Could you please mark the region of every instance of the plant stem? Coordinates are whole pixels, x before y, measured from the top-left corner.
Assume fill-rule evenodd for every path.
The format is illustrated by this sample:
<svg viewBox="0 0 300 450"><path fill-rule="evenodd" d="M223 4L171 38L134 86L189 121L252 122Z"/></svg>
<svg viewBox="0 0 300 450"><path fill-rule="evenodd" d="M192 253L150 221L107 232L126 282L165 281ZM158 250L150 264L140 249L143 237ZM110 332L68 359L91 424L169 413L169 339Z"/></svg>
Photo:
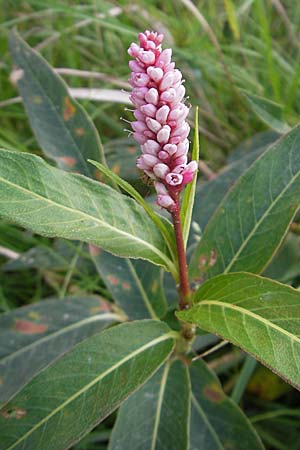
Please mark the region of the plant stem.
<svg viewBox="0 0 300 450"><path fill-rule="evenodd" d="M187 264L186 255L183 237L182 227L180 215L180 207L179 192L174 195L175 206L172 212L176 243L178 259L179 273L179 308L182 310L187 308L191 305L190 294L190 289L188 277Z"/></svg>

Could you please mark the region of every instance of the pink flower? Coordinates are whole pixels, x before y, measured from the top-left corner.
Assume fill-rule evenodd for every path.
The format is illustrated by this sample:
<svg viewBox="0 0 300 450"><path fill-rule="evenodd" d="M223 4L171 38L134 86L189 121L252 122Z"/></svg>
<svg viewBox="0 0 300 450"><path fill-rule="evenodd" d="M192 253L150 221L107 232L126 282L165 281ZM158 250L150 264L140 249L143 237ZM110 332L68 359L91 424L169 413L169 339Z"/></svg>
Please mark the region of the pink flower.
<svg viewBox="0 0 300 450"><path fill-rule="evenodd" d="M160 206L172 212L175 202L175 198L185 185L191 182L197 169L197 162L193 161L188 164L187 159L189 145L188 136L190 128L186 120L189 110L182 101L185 95L185 89L182 83L182 74L171 61L172 53L171 49L162 50L161 46L164 36L155 32L146 31L139 34L139 45L132 43L128 51L129 55L135 59L128 63L132 73L129 81L133 88L130 98L136 109L134 113L136 120L132 122L133 136L142 146L142 154L137 161L137 166L154 180L154 185L158 195L157 202Z"/></svg>

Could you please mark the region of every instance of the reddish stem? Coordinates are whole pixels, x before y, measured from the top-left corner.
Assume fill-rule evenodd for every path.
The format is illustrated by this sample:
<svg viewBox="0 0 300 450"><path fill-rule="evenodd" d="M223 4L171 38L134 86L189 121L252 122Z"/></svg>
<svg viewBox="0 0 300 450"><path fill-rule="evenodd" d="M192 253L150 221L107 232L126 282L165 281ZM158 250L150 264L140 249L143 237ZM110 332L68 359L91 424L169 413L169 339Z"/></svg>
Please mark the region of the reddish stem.
<svg viewBox="0 0 300 450"><path fill-rule="evenodd" d="M176 193L174 196L175 205L172 211L172 215L174 227L176 243L178 257L179 275L180 284L179 285L179 306L181 310L187 308L190 304L190 288L189 284L188 275L186 255L183 237L182 227L180 215L180 206L179 193Z"/></svg>

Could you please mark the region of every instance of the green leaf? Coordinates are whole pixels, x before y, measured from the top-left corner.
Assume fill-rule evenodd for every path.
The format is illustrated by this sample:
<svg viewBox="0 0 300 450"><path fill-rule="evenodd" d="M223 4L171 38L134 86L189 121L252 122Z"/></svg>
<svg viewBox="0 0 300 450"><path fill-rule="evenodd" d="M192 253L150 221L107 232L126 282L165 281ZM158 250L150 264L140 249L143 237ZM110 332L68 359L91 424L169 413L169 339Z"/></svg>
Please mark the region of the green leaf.
<svg viewBox="0 0 300 450"><path fill-rule="evenodd" d="M161 268L141 260L136 261L125 258L121 259L105 252L96 247L91 247L90 251L97 269L100 275L114 299L117 305L125 312L129 319L133 320L149 318L156 318L161 317L165 314L167 307L162 284L162 277Z"/></svg>
<svg viewBox="0 0 300 450"><path fill-rule="evenodd" d="M194 176L193 181L187 185L185 189L181 207L181 217L183 232L183 238L186 247L188 239L190 230L195 197L196 193L197 177L197 172ZM191 160L198 162L199 160L199 135L198 112L198 107L196 107L195 116L195 121L194 140L192 154Z"/></svg>
<svg viewBox="0 0 300 450"><path fill-rule="evenodd" d="M279 250L262 275L268 278L274 279L283 283L290 284L296 277L300 276L300 236L296 235L292 233L288 233L287 237Z"/></svg>
<svg viewBox="0 0 300 450"><path fill-rule="evenodd" d="M121 406L116 423L111 436L109 450L123 450L127 449L152 450L162 450L166 449L179 450L189 450L188 437L190 402L190 383L188 371L185 365L181 361L177 361L169 362L137 392L132 396Z"/></svg>
<svg viewBox="0 0 300 450"><path fill-rule="evenodd" d="M26 42L13 30L10 35L10 49L16 69L14 74L31 126L42 149L49 158L54 159L61 168L70 171L79 172L87 176L94 177L95 171L87 162L88 157L99 161L101 152L101 146L96 128L83 108L69 95L66 84L52 69L46 61L34 50L29 47Z"/></svg>
<svg viewBox="0 0 300 450"><path fill-rule="evenodd" d="M80 175L67 173L48 165L41 159L33 155L0 150L0 189L2 194L0 214L1 216L35 232L50 237L56 236L71 239L79 240L97 245L110 252L120 256L146 259L167 269L176 272L174 265L169 258L165 243L159 231L148 216L144 214L144 210L133 200L100 183L91 180Z"/></svg>
<svg viewBox="0 0 300 450"><path fill-rule="evenodd" d="M132 393L145 383L166 359L174 347L174 333L163 323L156 321L142 321L118 325L85 340L40 373L0 411L0 427L1 443L6 450L21 448L31 450L62 450L68 448L82 437L115 409Z"/></svg>
<svg viewBox="0 0 300 450"><path fill-rule="evenodd" d="M284 120L283 115L283 107L282 105L268 99L259 96L242 90L242 94L243 93L249 105L255 114L266 124L272 129L282 134L287 133L291 129Z"/></svg>
<svg viewBox="0 0 300 450"><path fill-rule="evenodd" d="M99 169L100 173L104 174L106 177L126 192L140 204L145 211L161 232L165 239L168 245L171 252L174 250L174 235L172 226L167 220L162 217L160 217L144 199L136 189L126 181L122 179L108 168L104 165L95 161L89 160L89 162Z"/></svg>
<svg viewBox="0 0 300 450"><path fill-rule="evenodd" d="M236 181L266 149L270 141L258 142L258 137L254 137L242 143L237 149L236 154L234 151L230 156L235 156L236 160L230 159L229 164L213 179L201 184L197 187L193 212L192 221L197 222L203 231L213 214L227 193L228 190L234 185ZM269 138L273 142L277 139L278 135Z"/></svg>
<svg viewBox="0 0 300 450"><path fill-rule="evenodd" d="M197 450L201 449L210 450L236 449L251 450L261 450L264 448L257 434L246 417L237 405L229 398L224 393L217 377L208 367L204 362L199 360L191 365L190 373L192 389L191 406L190 439L190 450Z"/></svg>
<svg viewBox="0 0 300 450"><path fill-rule="evenodd" d="M112 311L111 305L102 299L95 297L85 297L81 298L66 298L62 300L52 299L44 300L39 303L20 308L0 316L0 400L0 404L5 402L35 375L39 371L59 356L87 337L91 336L105 327L114 322L122 320L120 316Z"/></svg>
<svg viewBox="0 0 300 450"><path fill-rule="evenodd" d="M281 242L299 206L300 194L300 127L297 127L269 148L240 178L225 198L207 226L201 240L192 257L190 267L190 275L193 280L201 277L211 277L223 272L244 271L258 273L262 271L273 256Z"/></svg>
<svg viewBox="0 0 300 450"><path fill-rule="evenodd" d="M190 310L177 313L180 319L195 324L208 331L218 335L238 346L253 356L285 380L300 390L300 335L299 331L300 309L300 293L293 288L259 276L245 273L234 273L216 277L203 284L195 294L195 304Z"/></svg>

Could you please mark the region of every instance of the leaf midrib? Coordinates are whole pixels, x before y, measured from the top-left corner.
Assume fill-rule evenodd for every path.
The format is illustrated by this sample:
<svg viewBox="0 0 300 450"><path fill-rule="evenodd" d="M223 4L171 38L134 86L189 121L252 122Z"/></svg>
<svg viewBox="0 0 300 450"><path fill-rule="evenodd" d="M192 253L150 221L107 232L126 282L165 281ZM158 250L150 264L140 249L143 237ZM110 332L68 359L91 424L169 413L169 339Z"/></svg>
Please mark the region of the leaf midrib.
<svg viewBox="0 0 300 450"><path fill-rule="evenodd" d="M232 267L246 246L252 238L261 224L268 215L273 208L286 192L294 182L300 174L300 170L298 170L296 174L292 177L290 181L280 193L276 198L274 202L268 207L264 213L256 223L255 225L247 237L242 243L237 251L234 256L224 270L224 273L228 273L228 272Z"/></svg>
<svg viewBox="0 0 300 450"><path fill-rule="evenodd" d="M146 241L141 239L134 235L126 233L119 228L114 227L107 223L94 216L88 214L77 209L73 209L71 208L56 202L46 197L41 196L41 195L13 183L1 177L0 176L0 181L12 186L16 189L26 192L27 195L32 196L37 198L41 201L46 202L56 207L61 208L89 219L99 223L100 225L109 229L117 231L118 233L127 237L127 239L141 243L146 247L147 247L161 258L167 265L170 268L173 264L159 249L151 245Z"/></svg>
<svg viewBox="0 0 300 450"><path fill-rule="evenodd" d="M137 287L140 293L146 308L148 311L151 317L156 320L160 320L159 319L154 310L152 306L149 298L144 288L130 259L126 259L126 262L133 277L135 281Z"/></svg>
<svg viewBox="0 0 300 450"><path fill-rule="evenodd" d="M199 415L202 417L208 428L210 432L212 437L213 437L215 442L218 446L219 450L223 450L224 448L213 426L209 420L208 419L200 404L193 393L192 391L191 394L191 401Z"/></svg>
<svg viewBox="0 0 300 450"><path fill-rule="evenodd" d="M257 314L256 314L249 310L240 307L234 304L231 304L215 300L204 300L195 306L197 309L204 305L210 306L213 305L217 306L223 309L226 308L240 313L243 315L251 317L256 320L262 323L266 326L274 329L282 334L284 334L290 339L299 343L300 345L300 338L299 338L286 330L280 327L272 322Z"/></svg>
<svg viewBox="0 0 300 450"><path fill-rule="evenodd" d="M74 394L68 399L56 408L16 441L16 442L6 450L11 450L13 449L44 424L52 417L83 394L88 390L98 383L108 375L131 359L135 358L136 356L145 351L149 348L169 339L174 339L174 332L171 332L154 339L141 347L133 351L129 354L116 363Z"/></svg>
<svg viewBox="0 0 300 450"><path fill-rule="evenodd" d="M157 403L156 410L156 412L154 424L152 437L151 446L150 450L155 450L156 445L160 419L164 395L167 382L168 375L170 368L170 363L166 363L162 376L160 386Z"/></svg>

